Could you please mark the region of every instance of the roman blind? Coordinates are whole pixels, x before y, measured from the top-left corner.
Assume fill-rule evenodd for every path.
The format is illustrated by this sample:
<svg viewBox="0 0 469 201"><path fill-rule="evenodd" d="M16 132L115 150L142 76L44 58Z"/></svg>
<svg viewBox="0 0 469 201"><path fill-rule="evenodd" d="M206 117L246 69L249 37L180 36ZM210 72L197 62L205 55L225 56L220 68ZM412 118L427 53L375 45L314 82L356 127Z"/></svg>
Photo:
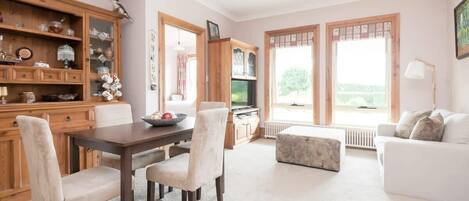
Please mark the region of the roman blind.
<svg viewBox="0 0 469 201"><path fill-rule="evenodd" d="M313 43L313 37L314 35L312 31L308 31L306 32L301 32L284 34L272 36L270 38L270 47L271 49L280 48L292 47L305 46L311 46Z"/></svg>
<svg viewBox="0 0 469 201"><path fill-rule="evenodd" d="M337 27L333 29L332 38L333 41L360 40L362 39L375 38L392 38L391 30L392 30L392 22L376 22L378 23L360 24L351 26Z"/></svg>

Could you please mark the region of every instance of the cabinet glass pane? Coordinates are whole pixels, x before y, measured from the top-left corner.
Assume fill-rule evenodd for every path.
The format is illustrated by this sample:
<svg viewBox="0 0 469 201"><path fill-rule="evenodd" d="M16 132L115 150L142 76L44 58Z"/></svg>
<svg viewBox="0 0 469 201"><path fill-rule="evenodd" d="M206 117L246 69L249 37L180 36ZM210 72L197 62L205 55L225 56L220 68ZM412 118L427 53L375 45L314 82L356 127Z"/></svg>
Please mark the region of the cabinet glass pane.
<svg viewBox="0 0 469 201"><path fill-rule="evenodd" d="M244 51L238 48L234 49L233 50L233 56L232 61L233 59L232 74L234 76L243 76L244 74L244 67L245 55Z"/></svg>
<svg viewBox="0 0 469 201"><path fill-rule="evenodd" d="M247 72L248 76L252 76L255 77L256 75L256 55L253 53L249 53L248 60Z"/></svg>
<svg viewBox="0 0 469 201"><path fill-rule="evenodd" d="M92 76L92 80L90 81L91 91L90 90L91 96L99 96L101 88L96 80L99 78L98 73L107 72L115 72L115 61L114 55L115 51L114 36L114 26L113 22L95 18L90 17L89 30L89 37L90 52L89 59L90 73L96 76Z"/></svg>

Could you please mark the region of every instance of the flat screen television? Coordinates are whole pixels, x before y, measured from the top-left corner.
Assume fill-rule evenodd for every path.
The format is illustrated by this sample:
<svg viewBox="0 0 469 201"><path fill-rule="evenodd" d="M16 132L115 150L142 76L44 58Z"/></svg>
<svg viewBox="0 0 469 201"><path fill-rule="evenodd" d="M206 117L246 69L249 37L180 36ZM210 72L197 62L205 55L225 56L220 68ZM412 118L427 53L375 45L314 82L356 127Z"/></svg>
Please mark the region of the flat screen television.
<svg viewBox="0 0 469 201"><path fill-rule="evenodd" d="M234 110L253 107L255 105L256 95L256 90L255 81L241 80L232 80L231 85L231 91L232 109Z"/></svg>

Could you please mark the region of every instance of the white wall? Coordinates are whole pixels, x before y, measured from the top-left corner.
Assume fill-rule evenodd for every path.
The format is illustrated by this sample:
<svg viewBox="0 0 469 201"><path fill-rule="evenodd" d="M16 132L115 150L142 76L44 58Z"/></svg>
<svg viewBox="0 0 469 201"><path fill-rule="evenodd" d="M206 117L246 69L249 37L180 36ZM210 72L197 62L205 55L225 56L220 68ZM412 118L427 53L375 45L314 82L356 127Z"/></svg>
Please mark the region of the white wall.
<svg viewBox="0 0 469 201"><path fill-rule="evenodd" d="M259 54L260 78L258 103L263 103L263 71L264 31L315 24L320 24L321 31L320 38L320 67L321 79L320 83L321 95L321 122L325 121L325 87L326 41L325 24L329 22L394 13L400 13L401 19L400 63L401 69L401 110L431 109L432 105L431 92L431 74L429 73L425 81L407 80L404 76L405 69L409 61L417 57L438 65L438 107L448 108L450 103L449 80L448 82L449 67L448 50L447 1L443 0L363 0L361 1L324 8L290 14L236 23L234 31L234 37L260 47Z"/></svg>
<svg viewBox="0 0 469 201"><path fill-rule="evenodd" d="M113 8L112 4L112 0L78 0L81 2L85 3L98 7L109 10L112 10Z"/></svg>
<svg viewBox="0 0 469 201"><path fill-rule="evenodd" d="M168 46L166 46L165 57L165 85L165 99L168 100L171 94L176 94L177 92L177 59L178 53Z"/></svg>
<svg viewBox="0 0 469 201"><path fill-rule="evenodd" d="M469 65L469 57L461 60L456 59L455 42L454 15L453 10L462 0L449 0L448 13L448 23L449 37L450 50L448 56L450 60L452 68L451 76L452 86L452 109L455 111L469 113Z"/></svg>

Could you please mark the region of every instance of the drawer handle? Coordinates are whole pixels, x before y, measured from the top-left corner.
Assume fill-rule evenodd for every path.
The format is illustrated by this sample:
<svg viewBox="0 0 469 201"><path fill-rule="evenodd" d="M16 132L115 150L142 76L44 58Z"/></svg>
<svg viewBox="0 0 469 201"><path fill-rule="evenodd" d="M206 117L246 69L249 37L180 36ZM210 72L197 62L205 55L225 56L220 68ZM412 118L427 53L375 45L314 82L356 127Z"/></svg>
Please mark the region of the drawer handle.
<svg viewBox="0 0 469 201"><path fill-rule="evenodd" d="M17 121L14 121L13 123L13 127L18 127L18 125Z"/></svg>
<svg viewBox="0 0 469 201"><path fill-rule="evenodd" d="M67 116L66 119L66 121L71 121L71 117L69 116Z"/></svg>
<svg viewBox="0 0 469 201"><path fill-rule="evenodd" d="M48 78L51 79L52 77L52 75L49 75Z"/></svg>
<svg viewBox="0 0 469 201"><path fill-rule="evenodd" d="M26 74L22 74L22 78L26 78L27 75Z"/></svg>
<svg viewBox="0 0 469 201"><path fill-rule="evenodd" d="M71 77L74 79L76 79L76 76Z"/></svg>

